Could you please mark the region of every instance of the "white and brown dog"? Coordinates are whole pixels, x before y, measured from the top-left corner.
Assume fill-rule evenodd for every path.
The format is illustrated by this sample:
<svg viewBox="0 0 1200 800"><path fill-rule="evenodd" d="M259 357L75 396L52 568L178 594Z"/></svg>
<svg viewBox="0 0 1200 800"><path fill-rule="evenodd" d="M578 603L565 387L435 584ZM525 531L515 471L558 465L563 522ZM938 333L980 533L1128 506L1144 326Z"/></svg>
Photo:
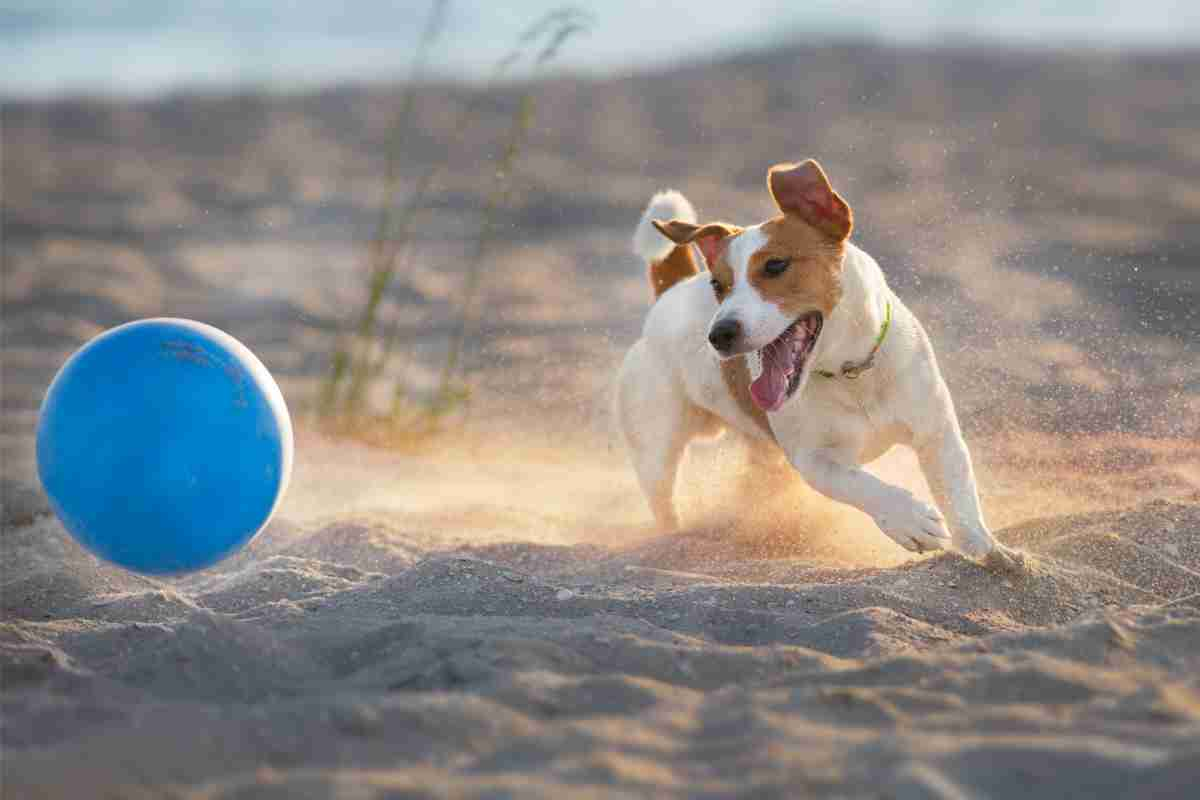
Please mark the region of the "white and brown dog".
<svg viewBox="0 0 1200 800"><path fill-rule="evenodd" d="M961 435L954 407L926 333L916 318L893 293L874 259L849 241L853 215L815 160L776 166L769 171L768 187L781 214L760 224L744 228L724 223L697 224L693 208L679 192L662 192L653 197L633 237L634 250L647 261L656 300L645 321L642 338L628 352L618 377L617 412L643 490L658 523L666 529L679 525L673 499L678 466L686 446L694 437L730 428L759 443L779 448L808 484L831 499L862 509L894 541L913 552L952 546L964 555L1008 563L1007 552L991 535L982 515L968 450ZM940 510L860 468L898 443L914 447ZM701 273L690 249L695 244L710 268Z"/></svg>

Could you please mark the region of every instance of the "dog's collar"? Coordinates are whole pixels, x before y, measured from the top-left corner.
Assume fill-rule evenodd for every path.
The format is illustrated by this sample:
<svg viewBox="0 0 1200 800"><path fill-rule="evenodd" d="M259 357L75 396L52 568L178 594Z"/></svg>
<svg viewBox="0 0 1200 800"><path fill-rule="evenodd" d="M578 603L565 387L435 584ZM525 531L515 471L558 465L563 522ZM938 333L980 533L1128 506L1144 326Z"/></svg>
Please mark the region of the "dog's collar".
<svg viewBox="0 0 1200 800"><path fill-rule="evenodd" d="M892 316L892 307L889 299L886 304L885 317L878 335L870 352L866 358L858 362L847 361L842 366L839 373L825 370L815 370L815 374L831 379L840 375L848 379L856 379L864 372L873 367L875 358L889 330Z"/></svg>

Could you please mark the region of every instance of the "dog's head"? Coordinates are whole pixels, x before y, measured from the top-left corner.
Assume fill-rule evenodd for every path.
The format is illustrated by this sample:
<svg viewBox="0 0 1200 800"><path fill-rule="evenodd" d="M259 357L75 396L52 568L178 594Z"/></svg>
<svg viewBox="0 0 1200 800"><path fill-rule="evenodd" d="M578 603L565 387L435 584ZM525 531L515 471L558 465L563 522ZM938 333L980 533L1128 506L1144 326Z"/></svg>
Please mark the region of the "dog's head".
<svg viewBox="0 0 1200 800"><path fill-rule="evenodd" d="M699 225L679 221L653 222L659 231L676 243L694 242L705 256L719 307L709 327L709 342L723 359L750 353L757 355L762 372L751 386L751 396L763 410L776 411L797 389L826 319L840 300L843 257L853 223L851 208L833 189L817 161L809 160L799 164L780 164L769 169L768 186L781 215L747 229L718 222Z"/></svg>

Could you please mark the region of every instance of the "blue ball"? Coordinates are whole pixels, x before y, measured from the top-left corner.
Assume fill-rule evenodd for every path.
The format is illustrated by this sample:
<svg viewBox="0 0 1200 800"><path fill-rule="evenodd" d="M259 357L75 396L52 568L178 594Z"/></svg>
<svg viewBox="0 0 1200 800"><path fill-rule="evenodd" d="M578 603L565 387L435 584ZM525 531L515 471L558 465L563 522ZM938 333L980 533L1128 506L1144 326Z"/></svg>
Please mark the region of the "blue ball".
<svg viewBox="0 0 1200 800"><path fill-rule="evenodd" d="M37 429L37 471L54 510L74 539L101 558L133 571L152 574L182 573L209 567L243 546L267 523L284 494L294 458L291 420L279 387L262 363L244 345L219 329L190 320L161 318L127 323L97 336L68 359L51 383L42 406Z"/></svg>

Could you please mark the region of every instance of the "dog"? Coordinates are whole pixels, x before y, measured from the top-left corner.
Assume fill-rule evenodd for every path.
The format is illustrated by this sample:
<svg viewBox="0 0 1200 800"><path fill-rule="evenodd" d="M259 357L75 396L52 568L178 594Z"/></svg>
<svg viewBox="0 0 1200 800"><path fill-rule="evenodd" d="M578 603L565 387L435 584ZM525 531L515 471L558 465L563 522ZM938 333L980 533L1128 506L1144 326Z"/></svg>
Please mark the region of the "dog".
<svg viewBox="0 0 1200 800"><path fill-rule="evenodd" d="M876 260L850 241L854 215L815 160L772 166L766 181L779 215L748 228L721 222L700 224L687 198L673 190L655 194L633 233L633 251L646 261L655 301L645 320L642 336L626 354L617 378L616 413L642 489L659 527L670 530L680 525L674 498L678 466L690 441L732 428L759 449L776 447L809 485L829 498L864 511L888 537L907 550L921 552L950 547L969 558L986 559L1012 557L993 537L982 514L971 459L926 330L890 288ZM899 443L915 449L937 507L861 468ZM700 271L692 247L697 247L709 269Z"/></svg>

